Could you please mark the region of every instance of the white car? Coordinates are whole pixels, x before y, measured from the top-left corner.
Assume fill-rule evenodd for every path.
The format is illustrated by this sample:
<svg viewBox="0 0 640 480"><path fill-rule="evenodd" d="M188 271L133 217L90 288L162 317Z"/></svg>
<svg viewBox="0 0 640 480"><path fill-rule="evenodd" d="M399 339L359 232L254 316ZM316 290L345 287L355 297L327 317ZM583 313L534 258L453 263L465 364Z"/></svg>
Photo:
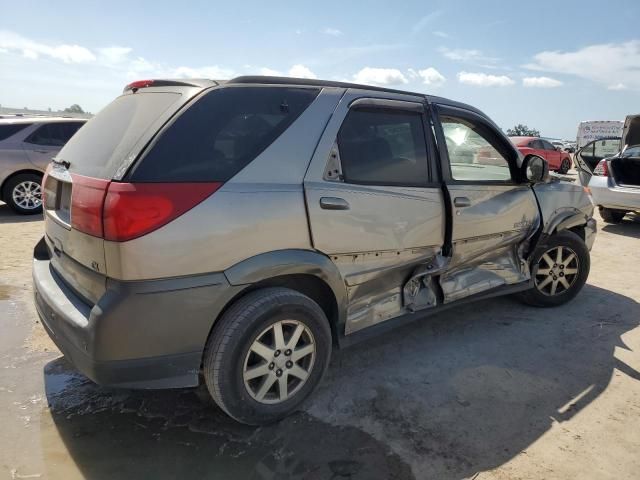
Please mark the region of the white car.
<svg viewBox="0 0 640 480"><path fill-rule="evenodd" d="M640 115L631 115L626 118L621 138L598 139L587 144L576 153L575 162L582 185L589 187L595 204L599 207L602 218L608 223L620 223L627 213L632 212L640 213Z"/></svg>

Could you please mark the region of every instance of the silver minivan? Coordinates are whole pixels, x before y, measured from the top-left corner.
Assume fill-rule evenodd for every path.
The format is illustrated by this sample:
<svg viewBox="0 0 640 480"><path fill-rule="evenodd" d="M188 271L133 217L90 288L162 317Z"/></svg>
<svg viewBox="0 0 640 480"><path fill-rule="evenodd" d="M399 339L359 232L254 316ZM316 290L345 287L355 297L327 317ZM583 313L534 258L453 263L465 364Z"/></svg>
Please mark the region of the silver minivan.
<svg viewBox="0 0 640 480"><path fill-rule="evenodd" d="M152 80L135 82L77 133L52 162L44 179L45 234L34 250L35 302L44 327L71 363L97 383L121 387L154 388L191 387L204 383L216 403L235 420L253 425L274 421L296 410L321 381L333 348L347 346L370 335L468 301L509 294L540 307L560 305L576 296L586 281L590 268L589 252L596 233L592 202L581 186L550 179L545 161L535 156L522 157L501 130L483 113L468 105L433 96L337 82L271 77L240 77L227 82Z"/></svg>
<svg viewBox="0 0 640 480"><path fill-rule="evenodd" d="M42 212L41 189L42 176L47 166L58 152L83 124L87 120L63 117L50 117L38 116L28 117L12 115L8 116L0 116L0 199L8 204L18 214L36 214Z"/></svg>

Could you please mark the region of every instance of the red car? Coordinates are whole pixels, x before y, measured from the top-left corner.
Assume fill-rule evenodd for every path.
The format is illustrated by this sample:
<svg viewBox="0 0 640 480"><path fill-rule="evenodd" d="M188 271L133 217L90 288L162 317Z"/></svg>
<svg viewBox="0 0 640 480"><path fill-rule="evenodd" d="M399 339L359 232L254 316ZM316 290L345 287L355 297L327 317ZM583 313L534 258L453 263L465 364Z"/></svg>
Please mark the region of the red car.
<svg viewBox="0 0 640 480"><path fill-rule="evenodd" d="M572 165L571 157L569 153L558 149L548 141L544 139L536 137L513 136L509 138L523 155L534 154L542 157L548 161L549 169L564 174L568 172Z"/></svg>

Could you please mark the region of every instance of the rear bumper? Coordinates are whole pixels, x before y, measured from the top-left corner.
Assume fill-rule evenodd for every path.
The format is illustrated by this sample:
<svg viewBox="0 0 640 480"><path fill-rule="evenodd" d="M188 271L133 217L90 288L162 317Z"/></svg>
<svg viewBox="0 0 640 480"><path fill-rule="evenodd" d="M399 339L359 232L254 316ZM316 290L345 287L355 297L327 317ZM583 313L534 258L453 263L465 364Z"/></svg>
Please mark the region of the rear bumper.
<svg viewBox="0 0 640 480"><path fill-rule="evenodd" d="M202 354L212 325L224 306L242 287L231 286L222 273L153 281L120 282L107 279L107 291L94 306L88 305L73 291L69 288L51 266L50 260L43 255L43 245L38 243L33 263L33 273L35 304L45 330L70 362L82 373L98 384L132 388L169 388L194 386L198 384Z"/></svg>
<svg viewBox="0 0 640 480"><path fill-rule="evenodd" d="M640 188L626 187L617 186L610 177L605 177L593 176L588 184L595 204L607 208L631 211L640 211Z"/></svg>

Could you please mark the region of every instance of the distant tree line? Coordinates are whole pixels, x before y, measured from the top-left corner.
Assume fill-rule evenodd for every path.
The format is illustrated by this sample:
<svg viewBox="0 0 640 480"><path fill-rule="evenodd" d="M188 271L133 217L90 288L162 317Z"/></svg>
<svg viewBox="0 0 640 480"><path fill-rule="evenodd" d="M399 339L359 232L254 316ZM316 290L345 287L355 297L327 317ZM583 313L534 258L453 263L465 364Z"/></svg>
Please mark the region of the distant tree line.
<svg viewBox="0 0 640 480"><path fill-rule="evenodd" d="M540 133L538 129L531 128L526 125L518 124L512 128L507 129L507 136L528 136L539 137Z"/></svg>

